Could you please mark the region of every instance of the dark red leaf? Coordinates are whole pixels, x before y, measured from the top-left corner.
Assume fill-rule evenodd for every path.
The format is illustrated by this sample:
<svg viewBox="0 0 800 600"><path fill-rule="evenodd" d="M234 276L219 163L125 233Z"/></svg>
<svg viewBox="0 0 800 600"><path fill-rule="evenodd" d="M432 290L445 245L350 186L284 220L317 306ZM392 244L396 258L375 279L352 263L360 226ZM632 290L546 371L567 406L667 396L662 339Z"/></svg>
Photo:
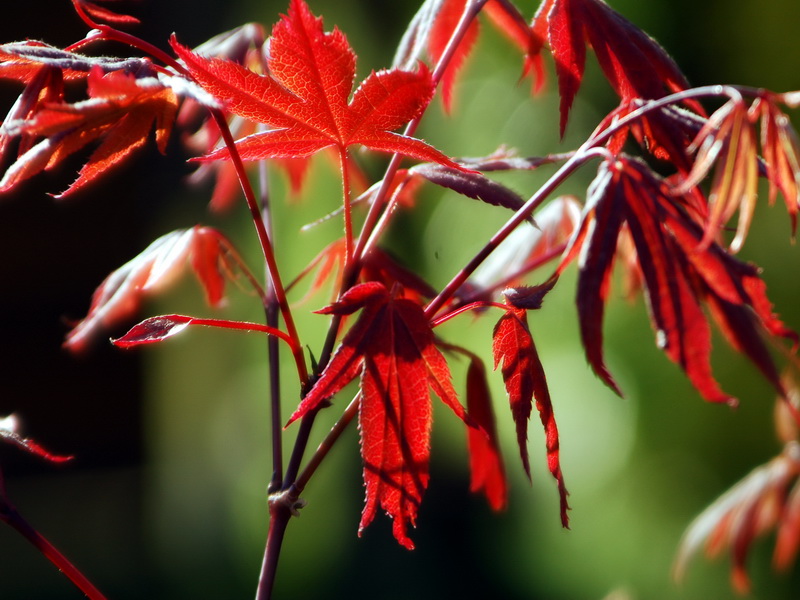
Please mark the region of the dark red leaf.
<svg viewBox="0 0 800 600"><path fill-rule="evenodd" d="M780 392L782 387L771 357L761 337L762 331L796 340L797 336L783 324L773 312L757 269L737 260L715 243L703 247L703 228L693 220L665 182L652 173L643 162L619 156L615 160L602 166L592 186L582 224L559 268L559 272L581 252L577 301L583 341L589 362L597 374L613 388L617 389L602 360L602 319L618 237L624 231L629 232L636 254L635 267L641 275L658 344L672 360L680 366L704 398L710 401L734 403L735 399L722 392L713 376L710 363L711 333L700 302L705 300L733 346L747 355Z"/></svg>
<svg viewBox="0 0 800 600"><path fill-rule="evenodd" d="M538 12L533 25L534 31L542 30L547 22L547 36L555 64L561 100L561 113L560 130L563 137L571 107L583 78L587 43L592 47L603 72L615 91L624 102L637 98L653 99L663 96L665 92L673 92L688 88L688 83L675 63L658 43L607 5L601 0L546 0ZM702 112L697 103L686 103L691 107Z"/></svg>
<svg viewBox="0 0 800 600"><path fill-rule="evenodd" d="M545 431L548 467L558 486L560 501L561 522L564 527L568 527L568 496L560 466L558 431L543 367L527 324L526 310L509 307L507 311L495 326L493 334L493 349L495 369L500 366L509 400L513 419L515 423L520 454L526 474L531 477L527 446L527 428L534 400Z"/></svg>
<svg viewBox="0 0 800 600"><path fill-rule="evenodd" d="M471 478L470 491L484 493L491 508L496 511L504 509L507 505L508 487L498 440L496 424L485 368L477 356L470 355L470 362L467 373L467 406L468 414L479 427L468 427L468 441Z"/></svg>

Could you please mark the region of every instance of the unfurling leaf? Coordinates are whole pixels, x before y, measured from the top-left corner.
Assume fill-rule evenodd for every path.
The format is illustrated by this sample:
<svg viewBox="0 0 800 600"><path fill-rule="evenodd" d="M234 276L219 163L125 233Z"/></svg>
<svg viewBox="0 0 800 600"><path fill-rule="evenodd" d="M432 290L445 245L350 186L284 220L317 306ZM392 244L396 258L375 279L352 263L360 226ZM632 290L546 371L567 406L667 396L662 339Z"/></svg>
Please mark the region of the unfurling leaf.
<svg viewBox="0 0 800 600"><path fill-rule="evenodd" d="M560 499L560 510L562 526L569 527L567 493L560 465L558 431L543 367L527 323L527 315L526 310L510 307L495 326L493 334L493 348L495 369L500 366L509 400L513 419L516 426L517 439L524 468L529 480L531 475L527 446L527 428L534 400L545 432L548 468L557 482Z"/></svg>
<svg viewBox="0 0 800 600"><path fill-rule="evenodd" d="M361 399L359 417L366 500L359 529L359 534L372 522L379 506L393 518L393 535L406 549L415 547L407 535L407 527L415 525L418 508L429 479L428 468L431 418L430 389L461 418L470 422L456 395L445 358L435 346L431 327L420 304L406 298L393 296L381 283L369 282L352 287L335 303L322 311L329 314L348 315L361 309L362 313L343 339L330 362L290 419L290 423L318 407L360 374Z"/></svg>
<svg viewBox="0 0 800 600"><path fill-rule="evenodd" d="M159 238L149 245L141 254L110 274L94 293L88 314L67 336L65 346L73 351L85 350L93 337L134 314L144 297L166 288L186 266L188 262L204 288L208 303L216 307L223 301L225 278L233 278L235 271L242 271L255 286L255 280L249 275L230 242L217 231L208 227L196 226L191 229L174 231Z"/></svg>
<svg viewBox="0 0 800 600"><path fill-rule="evenodd" d="M223 101L230 112L272 127L269 131L254 134L237 141L237 149L244 160L307 157L327 147L334 147L343 155L348 145L359 144L376 151L396 153L421 160L435 162L459 169L464 169L423 141L392 132L420 114L432 97L434 88L429 71L423 65L415 72L396 70L373 72L358 87L349 102L355 75L355 55L341 31L324 32L321 19L316 18L303 0L292 0L288 13L273 29L267 63L269 72L263 76L230 61L198 55L173 40L173 47L193 76L206 90ZM209 159L228 158L227 149L210 154Z"/></svg>
<svg viewBox="0 0 800 600"><path fill-rule="evenodd" d="M117 346L125 349L142 345L161 342L180 333L190 326L201 326L252 332L264 333L278 337L294 347L293 341L286 333L271 327L256 323L215 319L206 319L174 314L148 318L131 328L124 336L111 341Z"/></svg>

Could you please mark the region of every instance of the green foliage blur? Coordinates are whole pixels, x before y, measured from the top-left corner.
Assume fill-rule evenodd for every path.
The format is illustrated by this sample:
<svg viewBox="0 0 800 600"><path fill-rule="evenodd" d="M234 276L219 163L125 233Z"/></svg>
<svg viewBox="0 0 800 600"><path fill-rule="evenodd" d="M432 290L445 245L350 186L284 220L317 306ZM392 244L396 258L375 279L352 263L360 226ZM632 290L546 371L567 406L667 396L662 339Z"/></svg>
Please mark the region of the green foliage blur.
<svg viewBox="0 0 800 600"><path fill-rule="evenodd" d="M671 579L671 566L682 532L696 514L747 473L779 452L772 425L774 394L750 364L715 337L715 371L724 389L741 398L738 410L706 404L656 347L641 297L628 303L616 287L605 325L608 362L626 397L616 398L588 369L578 340L573 272L562 280L530 322L549 380L561 437L563 471L571 494L571 531L560 529L556 487L546 468L543 435L535 414L529 431L533 484L524 477L499 374L491 379L511 491L509 509L493 515L482 498L470 494L464 426L435 400L431 479L412 538L418 548L410 553L394 542L388 520L380 515L360 539L356 534L363 498L356 428L344 436L305 491L308 507L289 526L277 582L275 598L423 599L450 598L667 600L736 597L729 584L727 558L710 562L698 556L680 586ZM22 468L8 476L9 492L16 505L112 598L241 598L254 594L267 530L266 486L271 474L265 342L258 336L202 331L111 360L135 361L140 384L119 380L94 390L111 416L119 389L138 386L136 433L127 436L140 450L115 464L104 463L55 469ZM437 99L426 116L420 136L452 156L488 155L503 143L531 156L574 149L616 103L590 55L586 77L564 140L558 140L556 83L551 68L544 93L532 99L528 81L518 82L522 62L515 48L484 22L480 41L459 82L453 115L445 116ZM800 49L795 43L800 4L792 0L650 0L613 0L609 3L663 44L695 85L719 83L758 85L780 91L800 89ZM435 285L445 284L509 215L498 209L428 187L413 213L401 214L387 237L386 246ZM121 207L136 233L126 241L130 258L158 234L199 222L218 225L238 242L256 272L259 251L245 212L213 217L205 212L208 190L183 188L187 167L152 153L109 184L128 186L134 199ZM326 215L340 203L336 168L320 156L302 198L291 198L282 173L273 172L276 242L281 266L291 279L327 243L342 234L336 218L299 234L301 226ZM404 28L417 8L414 3L379 3L369 0L308 0L313 12L324 17L327 30L339 25L358 54L360 76L388 65ZM249 19L270 26L287 7L276 0L230 0L222 13L215 2L145 2L141 3L146 38L163 44L171 31L190 46ZM798 256L784 208L761 203L742 257L763 266L770 297L789 326L800 328ZM79 592L12 531L0 530L0 598L78 598ZM754 598L793 598L800 580L796 573L774 574L770 566L771 536L757 543L750 561ZM492 320L465 316L444 325L438 334L482 354L489 366ZM146 308L146 313L210 314L191 281ZM310 313L330 301L328 289L305 300L297 312L302 336L313 351L320 346L328 321ZM108 437L109 421L93 420L90 431L79 428L86 401L70 395L73 427L56 449L69 454L72 441L90 452L93 433ZM260 319L258 301L234 289L224 318ZM502 178L527 198L550 171ZM347 399L345 395L319 417L309 453L333 423ZM283 361L284 415L288 415L299 398L289 361ZM59 401L40 393L7 401L23 417L33 403L51 407ZM115 187L82 195L77 211L114 201ZM3 27L4 41L36 36L28 20ZM587 166L560 191L582 196L593 172ZM462 390L465 365L453 358L454 381ZM82 279L85 302L103 275ZM78 21L70 19L66 44L83 34ZM530 17L538 3L522 0L516 4ZM284 452L290 452L295 427L285 431ZM384 162L368 162L369 175L379 176ZM93 377L90 355L76 366ZM47 446L48 439L32 429L25 431ZM305 291L302 284L291 298L299 301ZM14 226L33 231L35 221Z"/></svg>

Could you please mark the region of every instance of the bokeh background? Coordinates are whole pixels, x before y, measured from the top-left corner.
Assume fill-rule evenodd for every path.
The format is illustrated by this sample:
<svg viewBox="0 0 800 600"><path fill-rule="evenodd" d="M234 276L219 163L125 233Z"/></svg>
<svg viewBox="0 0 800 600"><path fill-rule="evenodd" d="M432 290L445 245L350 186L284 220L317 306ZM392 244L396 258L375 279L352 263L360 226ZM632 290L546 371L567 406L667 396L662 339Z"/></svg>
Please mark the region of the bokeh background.
<svg viewBox="0 0 800 600"><path fill-rule="evenodd" d="M99 186L62 203L48 196L69 184L80 161L31 182L0 200L0 415L17 412L26 432L53 451L77 456L70 465L47 466L7 446L0 450L9 495L21 511L112 598L243 598L254 593L267 528L265 490L270 472L264 341L256 336L197 331L144 351L120 352L102 343L85 356L69 356L59 347L69 323L85 314L92 291L108 272L132 258L159 234L200 222L217 225L236 238L254 267L258 250L244 213L212 217L206 209L209 190L184 185L189 169L176 146L170 156L144 151ZM289 528L277 583L276 598L403 598L650 599L731 597L727 560L696 560L681 586L669 577L682 529L715 497L780 450L772 429L773 392L746 361L717 341L713 365L723 386L743 401L737 410L705 404L655 345L642 302L612 301L606 324L608 361L627 395L616 398L588 370L578 343L572 278L566 277L530 321L548 375L561 435L563 468L571 496L571 532L560 529L556 489L545 467L543 439L535 416L529 431L533 485L523 478L499 376L492 379L512 493L507 511L493 515L482 499L469 494L464 428L445 408L435 406L431 480L413 537L418 549L408 553L392 540L388 519L379 516L361 539L355 536L363 498L356 432L348 431L305 492L309 505ZM694 84L741 83L782 91L800 89L800 51L795 41L800 5L793 0L614 0L611 4L663 44ZM437 102L426 118L421 135L451 155L484 155L504 142L528 156L574 148L615 103L592 58L565 140L558 141L554 78L541 96L531 99L527 82L517 85L521 61L516 50L487 24L462 78L453 115L445 118ZM386 243L436 285L445 283L507 216L501 210L428 189L413 214L401 216ZM249 20L271 26L286 2L189 0L141 1L130 10L143 18L137 33L165 48L170 32L190 46ZM335 220L299 235L299 227L326 214L340 201L335 169L320 158L304 195L290 202L281 173L273 177L278 249L286 273L296 273L340 228ZM416 4L362 0L311 0L312 11L344 30L359 56L359 76L387 65ZM762 265L772 299L789 326L800 327L798 256L783 207L761 204L743 257ZM75 599L81 594L12 530L0 528L0 598ZM63 47L85 34L66 0L21 3L0 21L1 41L35 38ZM769 537L757 544L750 561L755 598L793 598L799 575L771 573ZM164 312L210 314L190 280L144 308L142 316ZM442 327L442 336L487 354L493 323L464 317ZM233 289L223 317L259 319L254 299ZM301 333L313 349L324 334L325 318L310 315L300 318ZM547 175L533 173L504 180L528 196ZM319 417L312 448L336 418L336 407ZM589 167L562 190L581 195L592 175ZM326 294L317 294L298 313L324 306ZM10 106L18 89L3 83L3 106ZM292 410L296 392L287 382L284 411ZM529 17L539 3L520 0L519 5ZM366 169L378 176L382 162L375 159ZM454 361L456 382L466 366Z"/></svg>

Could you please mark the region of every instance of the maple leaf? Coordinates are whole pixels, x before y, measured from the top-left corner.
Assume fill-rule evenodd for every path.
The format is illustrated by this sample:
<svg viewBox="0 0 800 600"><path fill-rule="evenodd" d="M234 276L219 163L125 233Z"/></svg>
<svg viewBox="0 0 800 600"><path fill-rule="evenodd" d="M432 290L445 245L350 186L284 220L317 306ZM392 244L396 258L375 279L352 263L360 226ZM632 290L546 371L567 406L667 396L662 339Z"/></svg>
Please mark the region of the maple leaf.
<svg viewBox="0 0 800 600"><path fill-rule="evenodd" d="M547 31L547 39L555 62L560 98L560 132L563 137L571 107L583 78L587 43L591 46L602 70L615 92L626 102L638 98L652 99L662 97L666 91L675 92L688 88L688 83L676 64L658 43L607 5L601 0L544 0L534 19L533 30L539 32ZM687 104L699 109L696 103Z"/></svg>
<svg viewBox="0 0 800 600"><path fill-rule="evenodd" d="M517 440L524 469L529 479L531 475L527 446L527 428L534 400L545 431L548 467L557 484L559 490L561 522L564 527L568 527L568 493L566 489L560 465L558 432L544 370L527 323L527 313L524 309L510 306L494 327L492 348L496 370L500 366L509 399L512 415L516 428Z"/></svg>
<svg viewBox="0 0 800 600"><path fill-rule="evenodd" d="M439 62L468 5L468 0L426 0L412 19L401 40L392 64L408 70L426 53L432 65ZM543 41L528 25L525 19L511 3L489 0L482 9L496 27L525 52L526 58L523 76L534 70L536 74L536 90L541 89L544 79L540 50ZM473 49L479 33L479 22L473 19L448 64L441 81L442 99L446 111L450 112L452 104L452 90L459 73Z"/></svg>
<svg viewBox="0 0 800 600"><path fill-rule="evenodd" d="M289 420L289 424L314 410L360 374L361 397L359 415L366 501L359 527L359 535L372 521L380 505L393 519L393 533L398 542L410 550L415 546L407 535L407 527L415 525L418 508L429 479L428 469L431 419L430 389L462 419L470 422L453 388L446 360L435 345L431 327L420 304L412 300L394 295L379 282L369 282L353 286L337 302L318 312L325 314L349 315L363 308L362 313L343 339L329 363Z"/></svg>
<svg viewBox="0 0 800 600"><path fill-rule="evenodd" d="M157 146L164 153L179 99L173 89L154 78L144 79L119 71L104 74L100 67L94 66L88 76L89 99L70 104L64 102L43 105L31 118L3 123L3 130L6 135L44 138L24 153L8 169L0 182L0 191L6 191L43 170L52 169L70 155L99 139L103 139L69 188L55 197L63 198L81 188L122 161L145 143L151 128L155 125Z"/></svg>
<svg viewBox="0 0 800 600"><path fill-rule="evenodd" d="M729 247L735 253L741 249L750 227L756 204L759 171L762 170L769 183L769 199L772 204L780 190L792 221L792 233L794 234L800 198L798 187L800 180L800 148L788 118L776 105L777 96L768 94L756 99L749 107L741 97L734 97L713 113L696 137L690 149L696 151L695 161L691 171L675 189L675 194L682 194L702 180L715 164L715 170L709 196L710 212L706 222L703 246L718 237L720 231L738 209L739 214L736 233ZM761 125L761 145L764 162L759 161L757 142L759 138L755 126L759 121Z"/></svg>
<svg viewBox="0 0 800 600"><path fill-rule="evenodd" d="M479 427L467 427L471 479L470 484L470 491L484 493L491 508L496 511L504 509L507 505L508 487L498 440L496 422L484 365L480 358L469 352L470 363L467 372L466 388L467 412Z"/></svg>
<svg viewBox="0 0 800 600"><path fill-rule="evenodd" d="M173 47L198 83L214 96L222 100L229 111L270 127L269 131L254 134L237 141L237 149L244 160L306 157L328 147L335 147L343 156L349 146L357 143L373 150L394 153L463 169L440 152L420 140L391 132L421 114L432 97L434 88L429 71L422 64L416 72L394 69L371 73L358 87L348 103L355 76L355 55L341 31L324 32L322 20L315 17L303 0L292 0L287 14L273 28L267 62L268 74L262 76L231 61L197 55L173 40ZM208 159L227 158L227 149L209 154Z"/></svg>
<svg viewBox="0 0 800 600"><path fill-rule="evenodd" d="M710 360L711 344L710 330L700 302L704 300L733 347L747 356L780 392L783 387L761 335L762 331L796 340L796 335L775 316L756 267L736 259L714 242L702 248L703 231L674 196L670 187L639 160L620 156L603 164L589 190L583 218L558 269L559 273L580 253L577 299L581 334L588 361L598 376L616 392L621 393L604 363L602 348L602 320L620 233L627 230L635 248L636 267L640 270L658 346L682 368L701 395L708 401L735 403L735 399L721 391L711 372Z"/></svg>
<svg viewBox="0 0 800 600"><path fill-rule="evenodd" d="M704 545L707 557L712 558L729 547L732 557L731 580L736 590L743 594L750 591L750 581L746 568L747 556L755 538L772 529L778 530L774 553L774 565L779 568L786 568L796 556L800 540L798 533L800 518L800 447L796 441L790 441L784 448L782 453L765 465L759 466L705 509L688 527L682 538L673 570L676 579L681 580L692 556Z"/></svg>
<svg viewBox="0 0 800 600"><path fill-rule="evenodd" d="M243 272L252 285L257 285L229 241L217 231L208 227L196 226L190 229L173 231L155 240L139 255L110 274L95 291L87 316L76 325L68 335L64 345L72 351L82 351L87 347L91 338L132 315L138 308L144 297L155 293L169 286L188 262L203 287L209 304L216 307L223 301L225 278L231 278L236 270Z"/></svg>

